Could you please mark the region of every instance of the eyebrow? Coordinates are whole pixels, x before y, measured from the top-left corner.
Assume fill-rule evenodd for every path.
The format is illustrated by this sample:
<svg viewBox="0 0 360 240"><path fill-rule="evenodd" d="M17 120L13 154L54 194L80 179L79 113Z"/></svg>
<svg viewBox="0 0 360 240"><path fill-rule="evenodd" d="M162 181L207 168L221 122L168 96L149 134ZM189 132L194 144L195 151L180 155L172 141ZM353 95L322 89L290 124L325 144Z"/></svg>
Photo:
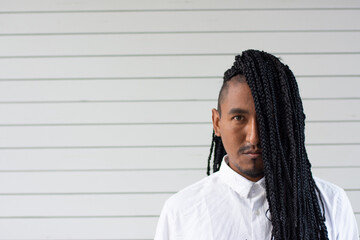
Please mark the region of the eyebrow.
<svg viewBox="0 0 360 240"><path fill-rule="evenodd" d="M249 112L249 111L239 108L232 108L231 110L230 108L229 114L232 114L230 115L235 114L248 114Z"/></svg>

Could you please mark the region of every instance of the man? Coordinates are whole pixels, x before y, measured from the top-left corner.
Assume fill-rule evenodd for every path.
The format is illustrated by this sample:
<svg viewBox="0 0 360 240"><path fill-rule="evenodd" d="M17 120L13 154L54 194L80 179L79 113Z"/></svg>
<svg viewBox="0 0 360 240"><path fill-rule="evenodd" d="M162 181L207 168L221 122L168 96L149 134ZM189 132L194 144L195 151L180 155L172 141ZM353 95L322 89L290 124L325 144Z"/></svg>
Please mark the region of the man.
<svg viewBox="0 0 360 240"><path fill-rule="evenodd" d="M304 135L305 117L295 77L289 68L272 55L261 51L247 50L235 58L235 64L225 73L223 85L220 91L217 110L212 109L212 117L214 132L208 164L208 175L210 171L210 158L215 147L214 157L213 174L175 194L165 204L159 220L155 240L191 239L196 240L262 240L266 239L285 240L315 240L319 239L358 240L357 224L349 201L344 191L338 187L323 180L312 177L311 166L306 153Z"/></svg>

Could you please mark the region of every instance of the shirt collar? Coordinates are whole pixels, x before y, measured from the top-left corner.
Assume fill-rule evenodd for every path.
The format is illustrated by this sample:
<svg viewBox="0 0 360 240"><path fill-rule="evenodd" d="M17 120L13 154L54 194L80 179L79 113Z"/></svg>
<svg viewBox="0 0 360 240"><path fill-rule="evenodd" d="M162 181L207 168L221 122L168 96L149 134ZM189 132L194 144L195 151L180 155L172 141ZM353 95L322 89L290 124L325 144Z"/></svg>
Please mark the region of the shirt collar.
<svg viewBox="0 0 360 240"><path fill-rule="evenodd" d="M225 155L222 161L222 163L219 172L220 178L236 192L241 196L245 198L251 198L260 194L264 192L265 192L265 182L264 177L260 179L260 180L256 182L252 182L236 172L232 169L229 167L228 162L227 155Z"/></svg>

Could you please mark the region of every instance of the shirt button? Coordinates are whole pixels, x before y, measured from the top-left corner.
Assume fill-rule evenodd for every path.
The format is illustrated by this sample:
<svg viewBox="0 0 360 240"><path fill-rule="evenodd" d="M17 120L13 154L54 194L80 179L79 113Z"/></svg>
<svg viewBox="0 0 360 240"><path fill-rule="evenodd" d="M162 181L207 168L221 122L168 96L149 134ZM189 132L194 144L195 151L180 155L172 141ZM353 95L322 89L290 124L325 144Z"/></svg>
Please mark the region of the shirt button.
<svg viewBox="0 0 360 240"><path fill-rule="evenodd" d="M258 210L254 213L258 216L260 215L260 211Z"/></svg>

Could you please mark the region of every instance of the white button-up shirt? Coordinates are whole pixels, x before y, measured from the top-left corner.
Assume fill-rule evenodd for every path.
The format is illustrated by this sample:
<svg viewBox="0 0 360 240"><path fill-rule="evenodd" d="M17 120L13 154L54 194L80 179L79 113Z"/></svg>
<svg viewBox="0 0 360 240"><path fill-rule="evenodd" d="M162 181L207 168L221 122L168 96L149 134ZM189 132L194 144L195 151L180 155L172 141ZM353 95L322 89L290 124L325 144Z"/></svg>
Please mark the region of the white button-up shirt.
<svg viewBox="0 0 360 240"><path fill-rule="evenodd" d="M186 188L169 198L164 205L158 224L155 237L155 240L178 240L183 239L190 240L260 240L271 239L271 234L272 226L269 220L271 216L266 198L265 185L264 178L255 183L246 179L234 171L223 161L221 168L218 172ZM322 195L325 207L326 224L330 240L358 240L358 233L356 221L349 201L344 191L340 188L323 180L315 178L316 183Z"/></svg>

